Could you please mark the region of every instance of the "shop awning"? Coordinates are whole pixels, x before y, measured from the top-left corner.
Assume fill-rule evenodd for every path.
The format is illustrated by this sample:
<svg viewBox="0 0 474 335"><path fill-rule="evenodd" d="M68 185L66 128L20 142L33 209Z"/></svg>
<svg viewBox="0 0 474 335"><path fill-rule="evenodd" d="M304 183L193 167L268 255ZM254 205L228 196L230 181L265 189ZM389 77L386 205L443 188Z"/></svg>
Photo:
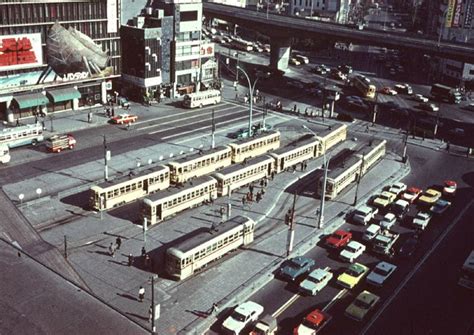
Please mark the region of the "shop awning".
<svg viewBox="0 0 474 335"><path fill-rule="evenodd" d="M68 88L49 90L47 91L47 95L51 97L51 99L54 103L72 100L74 99L78 99L81 97L81 93L76 89L72 87L68 87Z"/></svg>
<svg viewBox="0 0 474 335"><path fill-rule="evenodd" d="M13 98L17 103L19 107L19 109L24 109L39 106L47 105L49 102L48 98L44 95L40 93L29 93L31 94L26 94L15 96Z"/></svg>

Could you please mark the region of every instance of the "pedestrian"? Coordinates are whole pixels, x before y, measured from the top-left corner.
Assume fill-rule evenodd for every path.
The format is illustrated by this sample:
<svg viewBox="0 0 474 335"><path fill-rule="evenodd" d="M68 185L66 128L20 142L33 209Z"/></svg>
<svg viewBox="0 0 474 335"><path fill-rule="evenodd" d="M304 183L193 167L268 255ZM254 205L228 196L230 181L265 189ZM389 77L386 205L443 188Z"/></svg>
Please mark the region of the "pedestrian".
<svg viewBox="0 0 474 335"><path fill-rule="evenodd" d="M262 198L264 196L266 191L265 192L265 188L262 188L260 193L261 193Z"/></svg>
<svg viewBox="0 0 474 335"><path fill-rule="evenodd" d="M272 171L271 174L271 180L273 180L275 175L275 171Z"/></svg>
<svg viewBox="0 0 474 335"><path fill-rule="evenodd" d="M246 198L245 194L242 198L242 205L243 207L246 203Z"/></svg>
<svg viewBox="0 0 474 335"><path fill-rule="evenodd" d="M111 116L114 117L115 115L114 107L112 107L111 112Z"/></svg>
<svg viewBox="0 0 474 335"><path fill-rule="evenodd" d="M139 290L138 291L138 300L139 302L143 302L144 297L145 295L145 291L144 287L140 286Z"/></svg>
<svg viewBox="0 0 474 335"><path fill-rule="evenodd" d="M265 186L264 185L264 179L261 179L260 184L261 187Z"/></svg>
<svg viewBox="0 0 474 335"><path fill-rule="evenodd" d="M149 313L149 322L152 322L153 314L153 307L154 306L150 305L148 313Z"/></svg>
<svg viewBox="0 0 474 335"><path fill-rule="evenodd" d="M296 113L297 107L296 103L295 105L294 103L293 112Z"/></svg>
<svg viewBox="0 0 474 335"><path fill-rule="evenodd" d="M38 118L37 113L34 114L35 118L35 124L38 124Z"/></svg>
<svg viewBox="0 0 474 335"><path fill-rule="evenodd" d="M117 250L119 250L121 246L122 241L120 236L119 235L116 239Z"/></svg>
<svg viewBox="0 0 474 335"><path fill-rule="evenodd" d="M212 306L209 314L217 314L219 309L217 303L213 303L213 305Z"/></svg>
<svg viewBox="0 0 474 335"><path fill-rule="evenodd" d="M252 183L251 185L250 183L249 188L250 193L253 193L254 187Z"/></svg>
<svg viewBox="0 0 474 335"><path fill-rule="evenodd" d="M144 246L143 246L141 250L141 255L143 258L146 254L146 250Z"/></svg>
<svg viewBox="0 0 474 335"><path fill-rule="evenodd" d="M18 117L16 120L16 126L20 126L20 122Z"/></svg>
<svg viewBox="0 0 474 335"><path fill-rule="evenodd" d="M261 199L261 194L262 193L258 192L256 194L256 202L259 203Z"/></svg>
<svg viewBox="0 0 474 335"><path fill-rule="evenodd" d="M369 131L369 125L366 125L365 132L368 133Z"/></svg>
<svg viewBox="0 0 474 335"><path fill-rule="evenodd" d="M128 266L132 266L134 261L134 256L130 253L128 256Z"/></svg>
<svg viewBox="0 0 474 335"><path fill-rule="evenodd" d="M106 110L106 115L109 119L110 117L110 111L108 107Z"/></svg>
<svg viewBox="0 0 474 335"><path fill-rule="evenodd" d="M44 119L42 122L41 120L42 129L45 130L46 130Z"/></svg>
<svg viewBox="0 0 474 335"><path fill-rule="evenodd" d="M268 183L268 181L267 177L265 177L264 182L264 187L267 187Z"/></svg>
<svg viewBox="0 0 474 335"><path fill-rule="evenodd" d="M144 264L146 269L149 269L151 264L151 260L149 255L147 254L145 257L145 259Z"/></svg>
<svg viewBox="0 0 474 335"><path fill-rule="evenodd" d="M109 252L110 256L115 257L115 246L113 242L112 242L109 247Z"/></svg>

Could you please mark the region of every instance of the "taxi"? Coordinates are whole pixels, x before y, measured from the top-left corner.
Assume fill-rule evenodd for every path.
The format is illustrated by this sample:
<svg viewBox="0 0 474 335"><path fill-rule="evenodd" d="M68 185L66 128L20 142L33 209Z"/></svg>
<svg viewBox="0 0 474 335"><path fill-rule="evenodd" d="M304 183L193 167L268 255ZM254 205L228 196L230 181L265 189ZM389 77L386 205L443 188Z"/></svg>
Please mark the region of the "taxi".
<svg viewBox="0 0 474 335"><path fill-rule="evenodd" d="M457 183L454 181L450 180L446 180L445 182L444 180L443 194L447 196L454 196L456 192L457 188Z"/></svg>
<svg viewBox="0 0 474 335"><path fill-rule="evenodd" d="M118 124L125 124L132 123L137 121L137 117L136 115L128 114L123 113L111 118L111 123Z"/></svg>
<svg viewBox="0 0 474 335"><path fill-rule="evenodd" d="M431 188L422 193L418 200L421 204L427 204L431 205L435 203L436 201L440 199L441 195L441 192Z"/></svg>
<svg viewBox="0 0 474 335"><path fill-rule="evenodd" d="M358 263L354 263L345 270L342 274L337 277L337 283L343 287L351 289L359 283L364 276L368 274L369 268L362 264Z"/></svg>
<svg viewBox="0 0 474 335"><path fill-rule="evenodd" d="M324 312L319 309L316 309L309 313L303 320L301 324L294 328L293 335L314 335L318 333L326 324L328 324L332 317L328 313Z"/></svg>
<svg viewBox="0 0 474 335"><path fill-rule="evenodd" d="M397 195L388 191L384 191L374 199L373 204L378 207L382 208L386 208L387 207L396 199Z"/></svg>

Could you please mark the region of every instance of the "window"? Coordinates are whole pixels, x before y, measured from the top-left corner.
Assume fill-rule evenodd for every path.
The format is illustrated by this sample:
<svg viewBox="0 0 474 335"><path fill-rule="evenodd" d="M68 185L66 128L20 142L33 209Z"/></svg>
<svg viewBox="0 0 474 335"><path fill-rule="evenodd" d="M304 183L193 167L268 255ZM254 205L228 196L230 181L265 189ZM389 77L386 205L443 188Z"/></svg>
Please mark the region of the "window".
<svg viewBox="0 0 474 335"><path fill-rule="evenodd" d="M184 22L189 21L196 21L198 18L198 12L196 11L183 11L181 12L180 13L180 21Z"/></svg>

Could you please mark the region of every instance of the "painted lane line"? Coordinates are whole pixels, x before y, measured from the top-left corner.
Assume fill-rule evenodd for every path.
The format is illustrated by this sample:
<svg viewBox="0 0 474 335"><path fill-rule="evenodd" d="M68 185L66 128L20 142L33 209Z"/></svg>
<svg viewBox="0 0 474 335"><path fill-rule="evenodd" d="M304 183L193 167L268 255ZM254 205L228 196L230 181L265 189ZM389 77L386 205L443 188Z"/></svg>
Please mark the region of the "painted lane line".
<svg viewBox="0 0 474 335"><path fill-rule="evenodd" d="M408 275L403 281L396 289L386 302L382 306L361 332L360 335L364 335L378 318L391 303L404 287L407 283L423 265L442 241L444 240L447 235L456 225L463 216L466 211L471 207L474 202L474 198L461 212L454 221L435 242L432 247L425 255L416 265Z"/></svg>
<svg viewBox="0 0 474 335"><path fill-rule="evenodd" d="M332 306L335 303L344 296L347 291L348 293L348 290L344 288L340 291L339 291L337 295L333 297L333 298L322 310L323 312L329 310Z"/></svg>
<svg viewBox="0 0 474 335"><path fill-rule="evenodd" d="M138 130L143 130L151 128L154 128L170 124L173 124L177 122L177 120L169 120L171 121L163 122L162 122L158 124L150 125L143 127L135 128ZM201 114L197 114L199 115L189 116L185 119L188 120L202 117L203 115ZM237 113L241 112L244 110L239 110L235 112ZM213 117L205 119L206 120L212 120L212 118ZM226 109L222 109L224 110L218 110L221 111L228 110ZM152 120L148 120L145 122L149 122ZM230 107L229 109L233 108L234 107Z"/></svg>
<svg viewBox="0 0 474 335"><path fill-rule="evenodd" d="M272 314L272 317L276 318L295 302L299 297L302 297L298 294L296 294L293 296L276 311Z"/></svg>

